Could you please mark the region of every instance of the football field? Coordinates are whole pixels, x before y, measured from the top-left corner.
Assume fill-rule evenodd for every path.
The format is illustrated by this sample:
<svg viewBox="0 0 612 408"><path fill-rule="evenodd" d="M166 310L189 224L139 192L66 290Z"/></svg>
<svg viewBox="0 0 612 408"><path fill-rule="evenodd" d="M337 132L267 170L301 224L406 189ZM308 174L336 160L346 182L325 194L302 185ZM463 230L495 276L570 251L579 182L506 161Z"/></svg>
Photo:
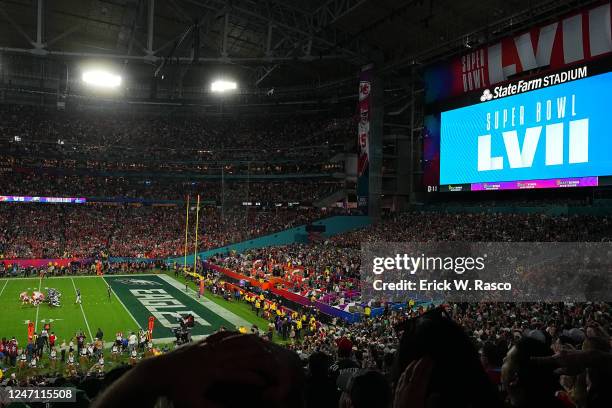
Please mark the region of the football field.
<svg viewBox="0 0 612 408"><path fill-rule="evenodd" d="M153 337L159 341L169 342L174 339L172 329L178 326L177 317L191 312L195 317L194 336L204 336L212 333L222 326L232 328L243 325L248 327L249 323L217 304L205 298L198 299L190 288L186 293L184 285L165 275L112 275L103 277L97 276L45 278L18 278L0 279L0 338L16 336L21 346L27 344L27 326L30 321L34 322L36 331L40 331L46 323L51 324L51 331L56 333L58 346L65 339L68 343L77 331L83 331L89 340L95 336L99 328L104 332L104 342L114 341L115 333L120 331L127 334L140 328L147 328L150 315L155 318ZM36 307L30 304L23 305L19 298L20 293L25 292L31 295L33 291L40 291L46 295L48 287L61 291L61 307L53 307L45 302ZM77 287L81 291L82 304L75 304ZM107 288L109 284L112 289L110 297Z"/></svg>

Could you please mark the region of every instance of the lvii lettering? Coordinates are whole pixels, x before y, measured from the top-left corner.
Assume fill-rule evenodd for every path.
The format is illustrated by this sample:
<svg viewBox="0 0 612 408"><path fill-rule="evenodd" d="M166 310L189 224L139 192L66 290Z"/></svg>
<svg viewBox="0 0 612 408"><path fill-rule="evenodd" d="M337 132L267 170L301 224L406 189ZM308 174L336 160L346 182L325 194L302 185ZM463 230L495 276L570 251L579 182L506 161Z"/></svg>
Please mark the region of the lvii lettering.
<svg viewBox="0 0 612 408"><path fill-rule="evenodd" d="M504 131L501 134L509 167L513 169L532 167L536 152L541 140L542 131L545 131L545 166L564 165L564 154L565 150L564 141L565 123L568 123L569 133L567 150L568 164L587 163L588 159L589 118L584 118L563 122L549 123L544 126L540 125L526 128L522 144L519 143L519 136L516 129ZM493 139L491 134L486 134L478 137L478 171L502 170L504 166L504 156L492 156L492 147ZM507 110L494 112L492 119L491 113L487 113L487 130L504 128L523 124L524 118L524 108L522 105L518 110L515 118L515 108L511 109L509 115ZM553 117L550 101L547 102L543 113L542 104L538 103L535 110L535 123L565 118L565 101L556 104L560 111ZM571 116L575 116L574 98L572 98Z"/></svg>

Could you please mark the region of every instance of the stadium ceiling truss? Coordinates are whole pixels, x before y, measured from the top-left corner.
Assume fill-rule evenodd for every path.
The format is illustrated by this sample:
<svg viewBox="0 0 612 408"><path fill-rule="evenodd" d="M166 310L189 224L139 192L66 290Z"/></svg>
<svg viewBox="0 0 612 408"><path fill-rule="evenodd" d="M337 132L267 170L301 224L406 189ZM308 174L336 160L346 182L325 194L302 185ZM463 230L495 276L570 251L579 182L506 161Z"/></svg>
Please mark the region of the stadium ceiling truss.
<svg viewBox="0 0 612 408"><path fill-rule="evenodd" d="M332 27L335 22L357 8L368 0L329 0L312 11L303 10L284 0L150 0L98 1L109 5L123 7L125 17L121 23L106 22L110 25L119 25L122 40L118 39L114 52L87 52L63 50L51 46L68 37L76 35L91 23L105 24L98 19L72 15L80 20L52 38L44 38L45 19L51 13L46 13L46 8L51 6L51 0L34 0L36 7L36 30L34 39L14 16L6 10L8 4L17 2L0 1L0 16L9 23L12 28L30 44L31 48L10 46L0 43L0 51L45 56L102 58L156 63L164 58L171 58L183 62L254 63L272 64L265 72L271 72L275 63L287 61L310 61L318 59L348 59L358 63L367 63L366 46L350 40L349 36ZM185 27L172 38L162 41L156 41L156 21L164 18L155 7L161 5L174 11L176 22L181 21ZM200 56L194 61L193 46L186 50L176 50L177 46L189 36L193 40L195 32L202 44L218 50L217 56ZM217 45L211 43L211 31L216 28ZM198 19L193 16L194 7L202 13ZM144 45L139 37L147 40ZM169 56L169 50L175 51ZM185 6L192 6L188 11Z"/></svg>
<svg viewBox="0 0 612 408"><path fill-rule="evenodd" d="M324 83L340 83L353 81L359 66L374 62L383 67L382 72L391 75L401 74L403 68L430 63L454 53L465 52L467 48L476 47L508 33L527 27L541 19L561 14L598 0L464 0L459 4L452 0L308 0L0 0L0 53L69 59L110 59L126 63L137 62L157 66L156 74L166 65L212 64L239 65L250 69L256 87L280 67L292 63L312 63L321 69ZM333 73L326 75L324 70L329 68Z"/></svg>
<svg viewBox="0 0 612 408"><path fill-rule="evenodd" d="M576 9L598 3L598 0L544 0L539 2L535 2L528 9L518 10L509 16L490 22L484 27L453 37L448 40L441 41L433 47L416 51L405 52L401 53L384 65L384 72L409 66L427 64L460 53L464 53L473 48L478 47L495 40L520 31L525 30L547 20L559 17Z"/></svg>

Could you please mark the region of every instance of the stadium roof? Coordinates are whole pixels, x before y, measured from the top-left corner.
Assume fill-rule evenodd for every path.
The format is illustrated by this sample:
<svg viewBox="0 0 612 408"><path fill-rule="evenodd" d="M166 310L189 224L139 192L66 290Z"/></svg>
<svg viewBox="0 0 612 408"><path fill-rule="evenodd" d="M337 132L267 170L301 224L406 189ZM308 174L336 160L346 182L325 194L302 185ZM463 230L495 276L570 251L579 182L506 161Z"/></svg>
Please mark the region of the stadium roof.
<svg viewBox="0 0 612 408"><path fill-rule="evenodd" d="M594 1L558 0L311 0L0 0L0 51L56 58L77 59L90 58L111 59L125 65L136 65L148 72L179 71L184 76L187 66L218 73L220 66L254 87L286 86L328 82L355 76L359 66L374 61L391 69L415 63L425 63L472 46L486 42L496 36L523 28L541 19L564 13Z"/></svg>

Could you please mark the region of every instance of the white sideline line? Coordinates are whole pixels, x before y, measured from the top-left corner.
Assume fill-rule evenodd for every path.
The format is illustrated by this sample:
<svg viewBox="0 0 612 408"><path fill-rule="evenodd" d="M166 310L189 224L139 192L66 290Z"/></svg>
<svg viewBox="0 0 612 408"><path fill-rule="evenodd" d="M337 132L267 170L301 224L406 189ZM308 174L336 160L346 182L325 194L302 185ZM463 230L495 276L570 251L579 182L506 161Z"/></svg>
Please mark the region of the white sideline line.
<svg viewBox="0 0 612 408"><path fill-rule="evenodd" d="M158 344L156 345L163 344L170 344L175 342L176 338L175 337L157 338L153 337L153 345ZM196 335L192 336L192 341L197 341L202 340L208 337L210 335ZM114 342L105 342L104 345L105 348L110 348L116 343Z"/></svg>
<svg viewBox="0 0 612 408"><path fill-rule="evenodd" d="M36 312L35 323L35 334L37 331L37 326L39 313L40 303L37 306ZM40 277L39 280L39 289L38 291L40 292L42 284L42 277Z"/></svg>
<svg viewBox="0 0 612 408"><path fill-rule="evenodd" d="M223 319L231 323L236 327L244 326L248 328L253 324L251 323L203 296L198 299L196 291L188 287L188 293L193 294L193 298L204 307L206 308ZM184 290L184 286L180 282L169 276L164 274L160 274L159 277L170 285L182 291ZM227 328L231 330L232 328Z"/></svg>
<svg viewBox="0 0 612 408"><path fill-rule="evenodd" d="M2 286L2 290L0 290L0 298L1 296L4 291L6 286L7 286L8 282L8 281L7 279L3 287Z"/></svg>
<svg viewBox="0 0 612 408"><path fill-rule="evenodd" d="M89 339L93 339L92 333L89 326L82 304L83 303L79 303L80 308L82 312L89 335ZM72 283L75 290L75 295L77 290L77 289L73 279L71 278Z"/></svg>
<svg viewBox="0 0 612 408"><path fill-rule="evenodd" d="M102 277L103 283L104 281L106 285L111 287L111 291L115 297L120 303L123 307L126 312L127 312L134 322L138 328L138 329L142 329L138 322L134 317L130 311L115 292L112 287L108 281ZM112 276L129 276L127 275L109 275Z"/></svg>

